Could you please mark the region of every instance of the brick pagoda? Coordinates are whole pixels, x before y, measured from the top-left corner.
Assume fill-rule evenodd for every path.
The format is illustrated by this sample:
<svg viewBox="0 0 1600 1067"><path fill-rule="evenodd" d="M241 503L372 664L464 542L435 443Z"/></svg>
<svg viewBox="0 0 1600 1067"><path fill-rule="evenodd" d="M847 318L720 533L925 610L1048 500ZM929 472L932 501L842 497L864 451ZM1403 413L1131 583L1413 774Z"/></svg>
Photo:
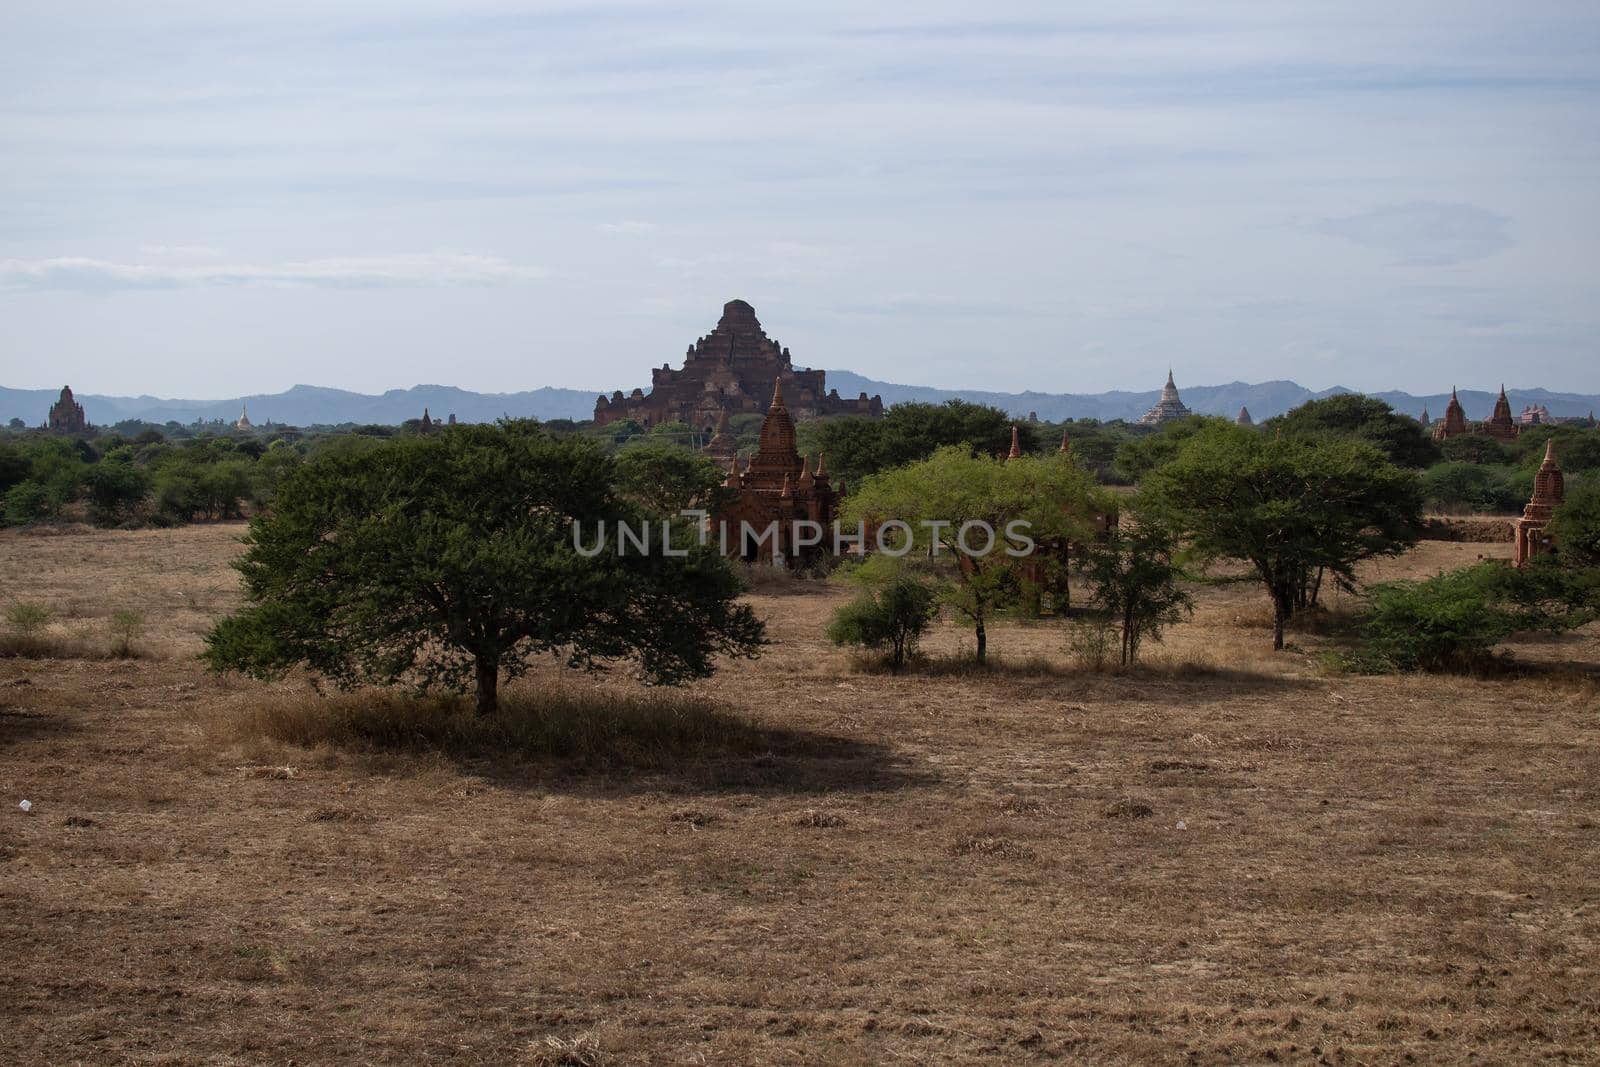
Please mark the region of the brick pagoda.
<svg viewBox="0 0 1600 1067"><path fill-rule="evenodd" d="M69 386L63 386L57 402L49 409L46 426L49 431L60 433L77 433L89 431L91 427L86 418L81 404L76 402Z"/></svg>
<svg viewBox="0 0 1600 1067"><path fill-rule="evenodd" d="M1564 502L1564 479L1555 458L1554 443L1552 439L1547 442L1546 454L1536 475L1534 491L1522 517L1515 522L1515 564L1520 567L1534 557L1550 550L1551 542L1546 530L1556 508Z"/></svg>
<svg viewBox="0 0 1600 1067"><path fill-rule="evenodd" d="M668 363L652 371L652 387L648 394L637 388L628 396L619 391L597 398L594 420L599 425L632 418L645 427L676 421L710 432L723 414L760 413L764 408L768 388L775 378L787 393L790 417L806 418L840 414L882 416L882 398L861 393L856 399L841 398L836 390L825 390L824 371L793 367L789 350L766 336L751 305L738 299L728 302L716 327L688 348L683 369L673 369Z"/></svg>
<svg viewBox="0 0 1600 1067"><path fill-rule="evenodd" d="M731 458L724 488L736 492L735 498L712 518L712 534L728 555L750 562L781 562L793 568L832 548L832 525L841 493L833 489L821 455L813 468L809 456L803 457L797 452L794 422L786 408L781 377L775 381L770 405L760 431L758 447L741 472L738 456ZM801 519L820 524L824 531L822 545L803 548L796 546L794 524ZM774 522L778 526L773 536L762 537Z"/></svg>

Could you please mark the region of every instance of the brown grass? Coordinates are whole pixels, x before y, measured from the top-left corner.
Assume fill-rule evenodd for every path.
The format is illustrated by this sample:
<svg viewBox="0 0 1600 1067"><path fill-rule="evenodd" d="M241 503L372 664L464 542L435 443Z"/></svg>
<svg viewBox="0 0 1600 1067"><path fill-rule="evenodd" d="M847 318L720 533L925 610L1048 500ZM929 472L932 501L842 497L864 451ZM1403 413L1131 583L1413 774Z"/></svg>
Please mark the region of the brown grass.
<svg viewBox="0 0 1600 1067"><path fill-rule="evenodd" d="M1175 628L1138 672L1077 670L1060 624L996 625L990 652L1022 670L862 674L821 633L846 591L752 596L776 640L766 655L675 695L545 669L512 688L512 724L480 727L453 703L311 695L303 686L208 677L192 658L208 620L235 603L233 527L196 530L0 535L0 596L52 604L60 634L101 635L113 610L145 612L144 658L0 661L0 1062L467 1063L1328 1062L1595 1060L1600 1041L1594 863L1600 844L1600 643L1594 630L1516 646L1518 678L1327 676L1317 663L1334 635L1295 633L1296 651L1273 655L1249 584L1205 586L1194 619ZM1430 542L1370 576L1422 576L1507 546ZM924 643L929 658L970 656L971 632L944 623Z"/></svg>

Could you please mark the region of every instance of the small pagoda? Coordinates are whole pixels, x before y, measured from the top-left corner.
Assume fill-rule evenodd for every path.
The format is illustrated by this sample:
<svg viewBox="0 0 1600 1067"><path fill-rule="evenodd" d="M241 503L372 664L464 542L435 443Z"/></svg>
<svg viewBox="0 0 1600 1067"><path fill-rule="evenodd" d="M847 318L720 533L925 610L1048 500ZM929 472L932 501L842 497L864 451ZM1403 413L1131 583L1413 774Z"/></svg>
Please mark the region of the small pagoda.
<svg viewBox="0 0 1600 1067"><path fill-rule="evenodd" d="M1564 502L1564 479L1555 457L1554 438L1548 441L1544 458L1535 478L1534 492L1521 517L1515 524L1515 565L1519 567L1535 557L1551 550L1552 544L1546 531L1556 508Z"/></svg>

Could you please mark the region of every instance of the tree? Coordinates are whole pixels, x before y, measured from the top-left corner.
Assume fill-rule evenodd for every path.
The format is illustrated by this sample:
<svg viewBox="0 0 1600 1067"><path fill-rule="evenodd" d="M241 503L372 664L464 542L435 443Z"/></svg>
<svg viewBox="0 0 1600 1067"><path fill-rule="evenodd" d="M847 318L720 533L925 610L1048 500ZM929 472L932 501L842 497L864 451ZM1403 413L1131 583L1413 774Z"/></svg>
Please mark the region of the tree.
<svg viewBox="0 0 1600 1067"><path fill-rule="evenodd" d="M1441 455L1439 447L1416 419L1395 412L1386 401L1353 392L1309 401L1265 424L1266 431L1275 433L1280 429L1287 436L1313 436L1324 434L1352 437L1365 441L1382 451L1397 466L1419 469L1439 462Z"/></svg>
<svg viewBox="0 0 1600 1067"><path fill-rule="evenodd" d="M1174 562L1175 540L1170 530L1155 520L1138 522L1131 530L1118 529L1105 541L1091 543L1086 551L1084 570L1093 590L1094 599L1116 624L1120 632L1120 663L1126 666L1136 661L1142 641L1147 637L1159 642L1163 627L1177 623L1192 610L1193 600L1178 584L1181 572Z"/></svg>
<svg viewBox="0 0 1600 1067"><path fill-rule="evenodd" d="M579 553L573 524L580 524L585 537L627 521L637 531L645 516L616 491L614 463L595 442L577 437L555 439L527 420L461 427L448 434L395 438L380 447L331 450L306 463L281 486L270 512L253 519L239 563L248 605L209 633L205 656L212 668L271 678L300 663L342 687L410 681L419 688L474 689L480 714L497 709L499 679L524 673L534 656L550 653L574 668L595 669L631 658L652 683L671 684L712 674L715 655L754 656L764 642L763 624L737 600L741 587L731 567L709 547L684 540L665 551Z"/></svg>
<svg viewBox="0 0 1600 1067"><path fill-rule="evenodd" d="M1572 565L1584 567L1600 567L1600 483L1587 482L1568 491L1565 502L1556 509L1548 530L1554 544L1558 558Z"/></svg>
<svg viewBox="0 0 1600 1067"><path fill-rule="evenodd" d="M133 464L130 450L123 448L111 453L87 470L86 478L91 516L96 525L114 526L132 516L143 504L150 493L151 479L148 473Z"/></svg>
<svg viewBox="0 0 1600 1067"><path fill-rule="evenodd" d="M1007 544L1022 552L1021 541L1008 541L1009 526L1016 521L1029 541L1065 544L1090 537L1092 516L1110 509L1101 492L1082 471L1055 454L1045 458L1024 457L1008 461L954 446L940 449L926 460L869 477L844 503L842 520L847 524L862 522L873 528L889 519L904 523L911 530L909 544L900 533L893 536L889 549L949 554L959 562L958 579L946 587L943 600L974 625L977 661L986 661L987 623L1016 601L1022 590L1020 557L1007 554ZM898 564L893 556L878 554L863 569L893 572Z"/></svg>
<svg viewBox="0 0 1600 1067"><path fill-rule="evenodd" d="M1274 649L1282 649L1285 623L1297 607L1314 603L1322 575L1330 573L1342 587L1353 589L1355 564L1372 557L1397 554L1417 542L1422 529L1421 498L1414 475L1396 467L1371 445L1347 438L1279 439L1228 424L1212 424L1193 436L1171 461L1151 471L1142 482L1141 502L1204 556L1239 558L1250 563L1272 600L1274 611Z"/></svg>
<svg viewBox="0 0 1600 1067"><path fill-rule="evenodd" d="M1464 509L1482 512L1506 512L1518 510L1527 499L1531 488L1531 477L1518 480L1512 468L1487 466L1465 462L1444 462L1431 467L1421 475L1420 486L1426 505L1441 511L1452 512Z"/></svg>
<svg viewBox="0 0 1600 1067"><path fill-rule="evenodd" d="M1512 451L1497 439L1483 434L1469 433L1448 438L1439 443L1439 449L1444 461L1473 463L1487 465L1504 465L1512 461Z"/></svg>
<svg viewBox="0 0 1600 1067"><path fill-rule="evenodd" d="M698 507L714 510L727 472L706 456L678 445L660 442L642 442L628 444L617 452L615 460L618 491L648 510L657 514L674 515L683 510Z"/></svg>
<svg viewBox="0 0 1600 1067"><path fill-rule="evenodd" d="M910 655L914 654L919 639L938 612L937 593L929 584L908 575L896 575L876 590L864 588L856 599L838 609L832 617L827 629L827 637L836 645L852 644L887 653L892 671L899 672Z"/></svg>
<svg viewBox="0 0 1600 1067"><path fill-rule="evenodd" d="M1193 416L1166 423L1157 430L1126 441L1117 449L1113 465L1114 473L1126 484L1137 484L1147 472L1172 459L1187 441L1209 425L1224 425L1227 421L1208 416Z"/></svg>
<svg viewBox="0 0 1600 1067"><path fill-rule="evenodd" d="M953 399L941 404L916 402L893 405L882 419L849 416L802 423L800 446L804 451L825 453L835 477L855 481L866 475L926 459L941 447L957 446L1003 458L1010 449L1012 426L1016 424L1021 450L1029 454L1040 447L1034 424L1019 423L999 408Z"/></svg>

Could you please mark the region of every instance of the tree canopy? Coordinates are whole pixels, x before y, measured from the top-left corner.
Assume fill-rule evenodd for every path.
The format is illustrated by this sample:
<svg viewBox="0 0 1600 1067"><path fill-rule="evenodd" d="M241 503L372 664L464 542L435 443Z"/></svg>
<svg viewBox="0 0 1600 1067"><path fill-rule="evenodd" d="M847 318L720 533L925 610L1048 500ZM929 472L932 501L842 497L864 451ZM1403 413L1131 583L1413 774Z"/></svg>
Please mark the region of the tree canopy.
<svg viewBox="0 0 1600 1067"><path fill-rule="evenodd" d="M1355 393L1346 393L1309 401L1266 423L1266 431L1274 433L1280 430L1287 436L1311 436L1326 434L1352 437L1367 442L1383 452L1392 463L1402 467L1419 469L1438 462L1442 456L1439 447L1415 418L1395 412L1388 403L1378 398Z"/></svg>
<svg viewBox="0 0 1600 1067"><path fill-rule="evenodd" d="M863 521L870 529L887 520L898 520L912 528L911 550L940 551L959 560L959 579L946 588L944 601L974 624L977 660L986 660L987 622L1015 601L1022 591L1019 557L1007 554L1007 542L1008 527L1015 522L1030 542L1064 544L1092 537L1094 517L1110 509L1105 495L1082 470L1056 455L1003 460L958 446L939 449L925 460L870 476L845 500L842 517L847 526ZM893 570L897 565L892 556L878 555L867 566Z"/></svg>
<svg viewBox="0 0 1600 1067"><path fill-rule="evenodd" d="M240 562L247 605L209 633L205 656L213 668L271 678L299 664L340 686L408 682L420 688L475 689L480 713L495 709L500 676L515 677L539 654L554 654L570 666L593 669L631 658L651 682L672 683L711 674L715 655L753 656L764 642L763 627L748 607L737 603L739 579L715 551L685 538L672 546L679 555L656 551L581 555L572 532L576 521L591 541L599 524L642 523L646 515L616 489L614 461L592 440L551 437L532 422L510 421L491 426L461 426L428 436L394 439L380 447L332 450L298 467L281 485L271 511L253 519Z"/></svg>
<svg viewBox="0 0 1600 1067"><path fill-rule="evenodd" d="M955 446L1003 457L1010 449L1012 426L1016 424L1022 451L1033 452L1040 446L1035 425L1017 421L999 408L953 399L940 404L913 402L893 405L881 419L852 416L819 420L801 424L801 449L826 454L833 475L854 481L869 474L927 459L940 447Z"/></svg>
<svg viewBox="0 0 1600 1067"><path fill-rule="evenodd" d="M1329 574L1344 587L1353 587L1354 567L1365 558L1397 554L1415 544L1422 530L1421 496L1415 475L1393 465L1374 446L1347 437L1277 438L1228 424L1211 424L1190 438L1171 461L1152 470L1141 483L1141 502L1203 555L1241 559L1251 564L1274 605L1274 648L1282 649L1284 624L1296 607L1313 602L1323 574Z"/></svg>

